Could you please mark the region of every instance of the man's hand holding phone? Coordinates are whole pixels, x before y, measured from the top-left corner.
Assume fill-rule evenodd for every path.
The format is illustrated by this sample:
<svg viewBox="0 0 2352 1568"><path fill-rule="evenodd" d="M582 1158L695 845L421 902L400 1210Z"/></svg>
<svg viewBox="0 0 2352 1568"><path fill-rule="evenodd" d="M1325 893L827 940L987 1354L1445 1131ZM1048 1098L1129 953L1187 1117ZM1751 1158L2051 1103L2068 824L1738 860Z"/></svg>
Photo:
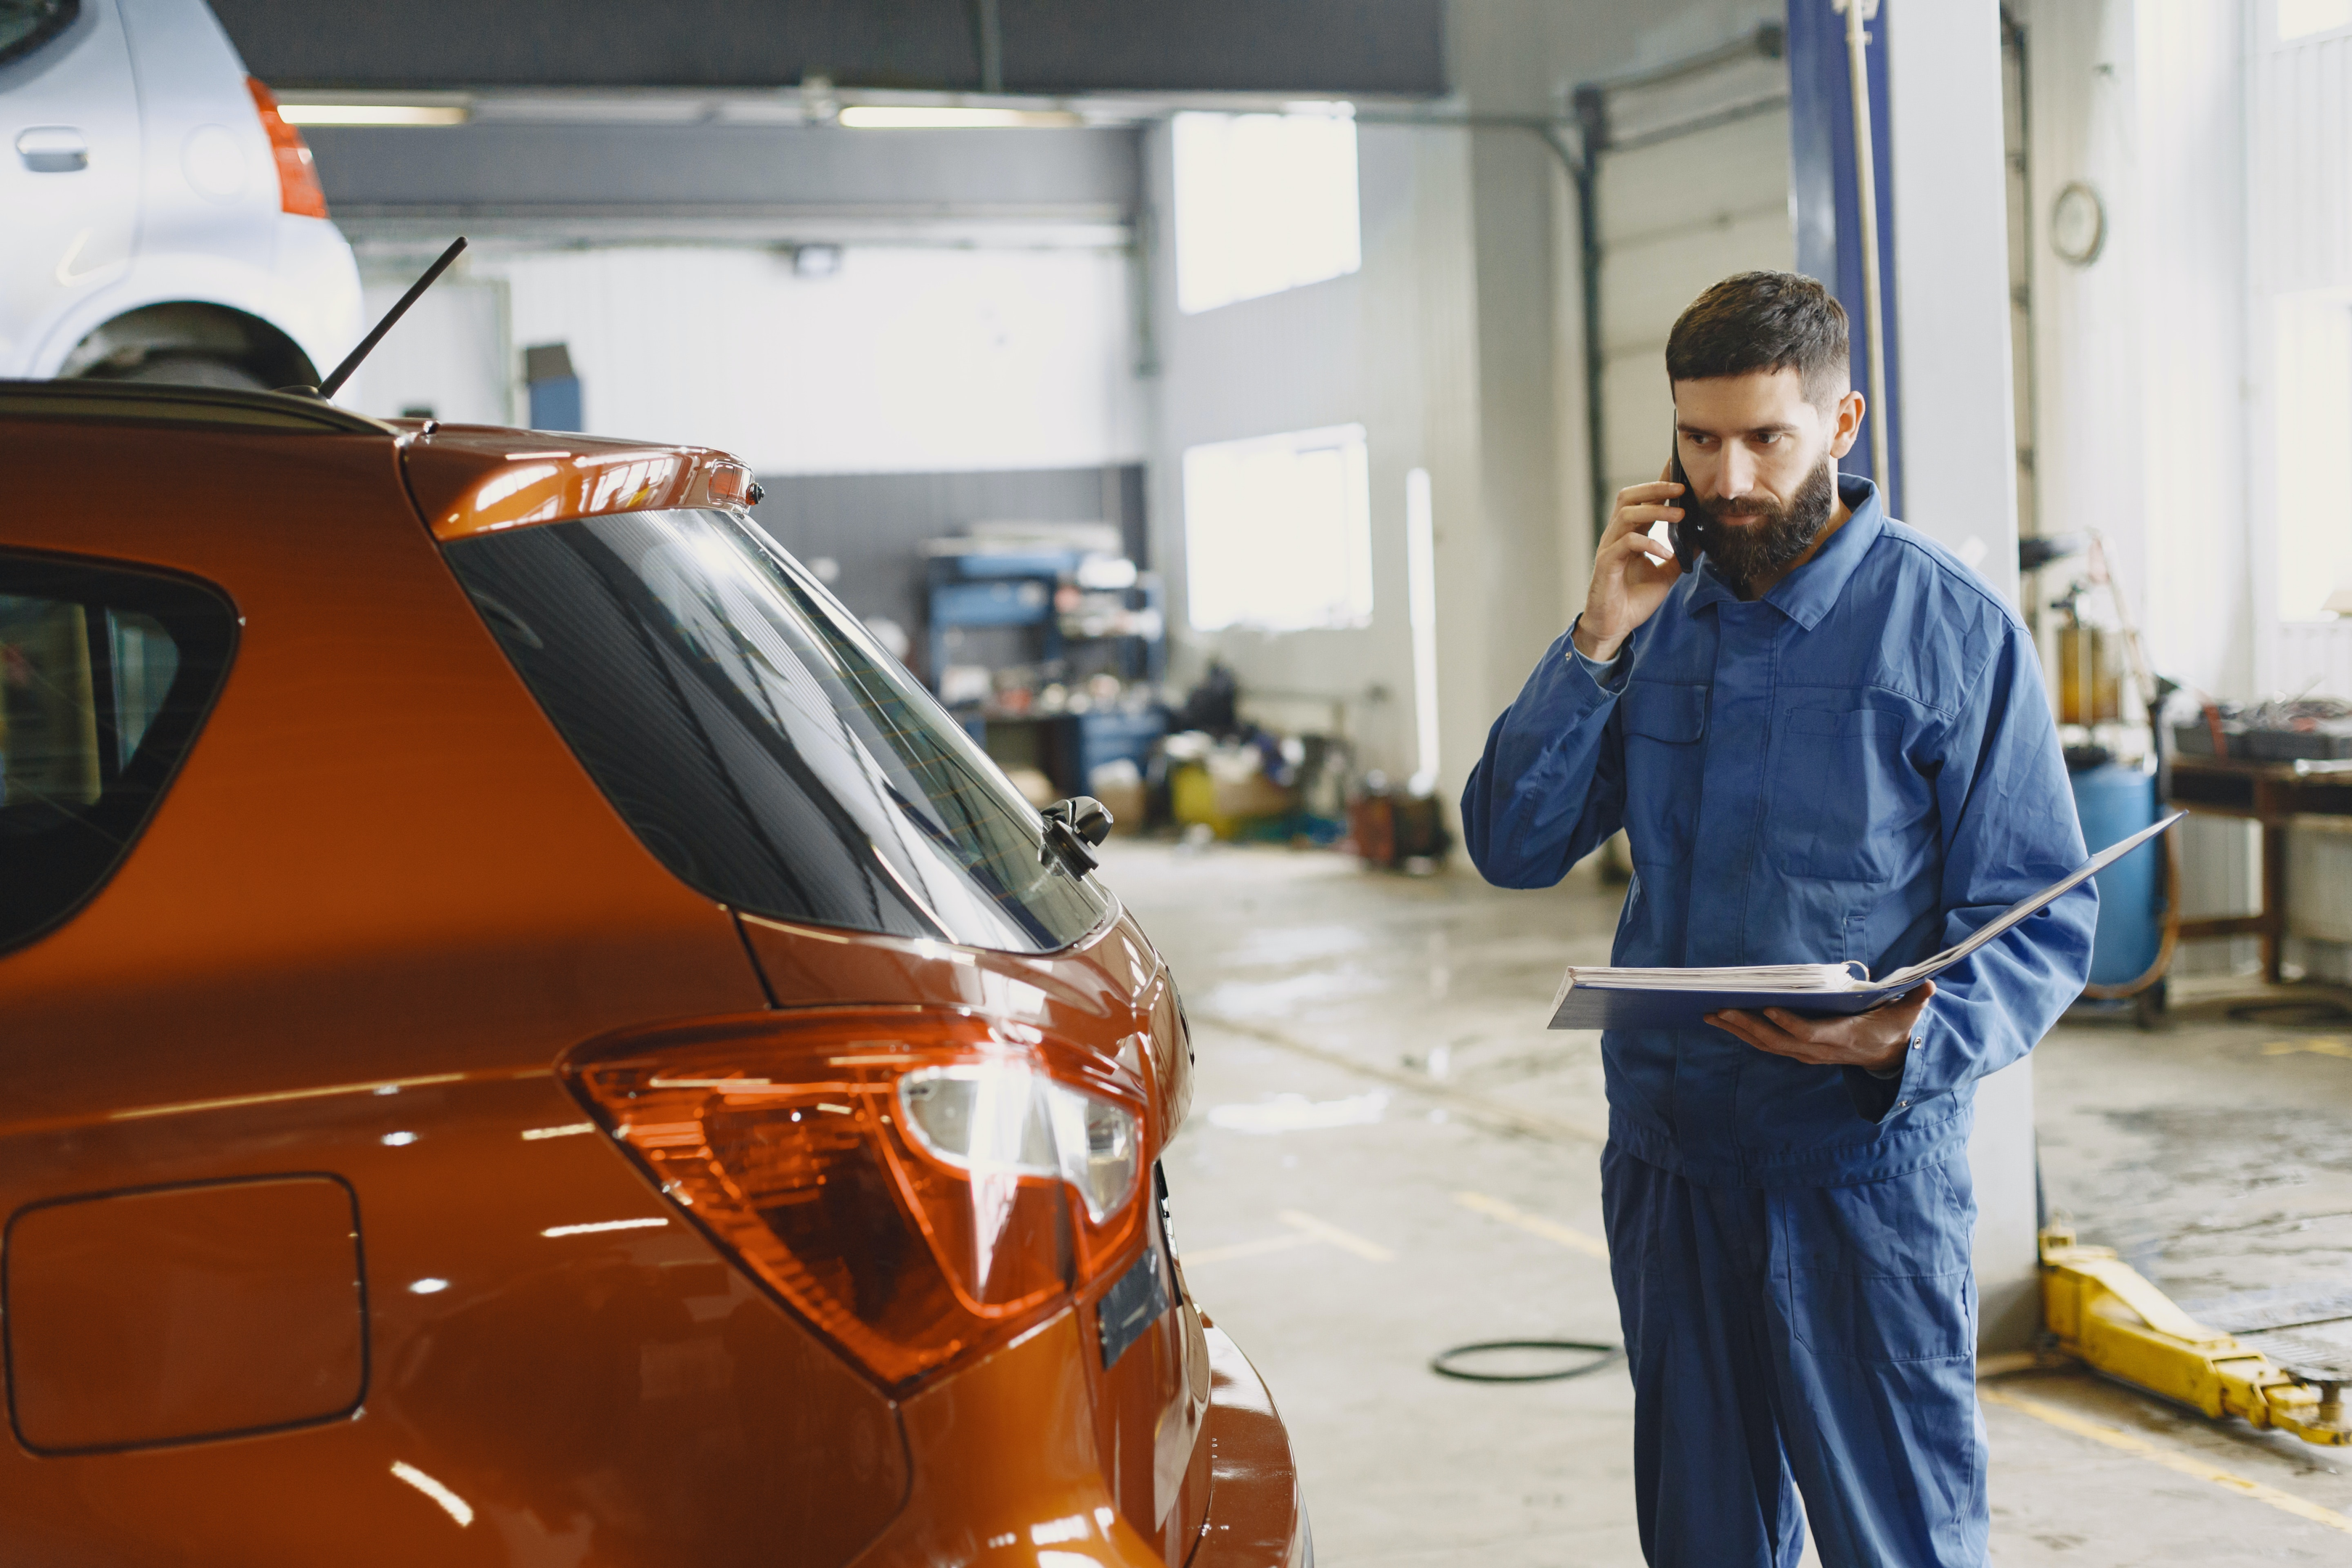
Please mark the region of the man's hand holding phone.
<svg viewBox="0 0 2352 1568"><path fill-rule="evenodd" d="M1649 530L1661 521L1678 523L1685 513L1676 502L1686 488L1670 479L1671 465L1659 481L1629 486L1617 493L1615 507L1597 551L1585 607L1573 633L1575 647L1587 658L1601 663L1614 658L1627 637L1654 614L1682 573L1673 549L1649 536Z"/></svg>

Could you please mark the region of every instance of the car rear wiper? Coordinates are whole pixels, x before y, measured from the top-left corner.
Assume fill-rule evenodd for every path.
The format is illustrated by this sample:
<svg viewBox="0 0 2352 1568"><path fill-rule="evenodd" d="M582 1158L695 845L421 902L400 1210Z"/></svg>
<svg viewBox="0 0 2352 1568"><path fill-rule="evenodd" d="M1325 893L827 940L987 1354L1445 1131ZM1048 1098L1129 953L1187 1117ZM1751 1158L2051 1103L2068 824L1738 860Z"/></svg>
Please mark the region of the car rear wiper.
<svg viewBox="0 0 2352 1568"><path fill-rule="evenodd" d="M1092 796L1080 795L1057 802L1040 812L1045 835L1040 847L1040 864L1046 864L1057 854L1076 876L1082 877L1097 868L1100 861L1091 851L1107 838L1115 819L1108 808Z"/></svg>

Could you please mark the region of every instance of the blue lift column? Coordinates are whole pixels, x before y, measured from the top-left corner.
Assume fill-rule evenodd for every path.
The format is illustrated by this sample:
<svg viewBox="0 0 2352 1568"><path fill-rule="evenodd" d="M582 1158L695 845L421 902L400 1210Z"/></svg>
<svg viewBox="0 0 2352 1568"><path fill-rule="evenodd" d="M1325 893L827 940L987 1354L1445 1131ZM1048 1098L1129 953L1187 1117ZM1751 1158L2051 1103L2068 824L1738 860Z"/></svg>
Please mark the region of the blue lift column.
<svg viewBox="0 0 2352 1568"><path fill-rule="evenodd" d="M1847 0L1863 6L1869 134L1885 385L1846 470L1872 474L1869 421L1884 421L1893 512L1949 549L2014 606L2018 602L2016 463L1999 0ZM1833 286L1855 327L1855 383L1867 393L1869 360L1861 196L1846 13L1837 0L1788 0L1791 149L1800 267ZM2027 1348L2041 1325L2031 1058L1980 1082L1970 1155L1979 1215L1975 1251L1980 1300L1979 1348L1990 1352Z"/></svg>

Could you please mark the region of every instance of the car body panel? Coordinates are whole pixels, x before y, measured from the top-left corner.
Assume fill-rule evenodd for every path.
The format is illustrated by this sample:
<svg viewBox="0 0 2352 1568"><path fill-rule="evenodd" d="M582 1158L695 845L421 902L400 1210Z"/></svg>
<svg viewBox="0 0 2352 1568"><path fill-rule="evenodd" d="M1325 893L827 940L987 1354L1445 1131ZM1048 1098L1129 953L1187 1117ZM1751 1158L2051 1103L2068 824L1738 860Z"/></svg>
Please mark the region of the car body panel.
<svg viewBox="0 0 2352 1568"><path fill-rule="evenodd" d="M352 247L331 221L283 213L275 158L236 49L203 0L80 0L80 15L61 33L0 70L0 208L11 220L0 233L0 375L44 377L68 373L75 349L109 322L154 304L195 303L257 319L289 337L323 374L360 335L363 304ZM89 146L87 167L36 173L16 152L16 139L32 127L70 128Z"/></svg>
<svg viewBox="0 0 2352 1568"><path fill-rule="evenodd" d="M6 1225L5 1316L10 1416L19 1441L43 1455L110 1450L247 1434L341 1418L357 1407L367 1381L366 1300L355 1194L335 1176L297 1173L235 1181L170 1184L60 1199L19 1209Z"/></svg>
<svg viewBox="0 0 2352 1568"><path fill-rule="evenodd" d="M520 526L610 513L740 502L751 485L750 470L739 460L715 449L588 437L569 432L525 433L488 426L436 424L427 437L404 422L421 433L406 449L404 471L416 505L436 539L446 543Z"/></svg>
<svg viewBox="0 0 2352 1568"><path fill-rule="evenodd" d="M858 1568L927 1568L940 1564L1102 1563L1125 1568L1150 1568L1164 1560L1114 1505L1087 1416L1088 1393L1082 1372L1089 1347L1076 1313L1062 1314L1006 1348L906 1402L903 1412L910 1447L932 1479L856 1563ZM1039 1549L1067 1554L1049 1560Z"/></svg>
<svg viewBox="0 0 2352 1568"><path fill-rule="evenodd" d="M1192 1568L1312 1568L1313 1553L1307 1516L1286 1432L1263 1380L1229 1336L1212 1327L1207 1335L1213 1383L1208 1432L1214 1453L1211 1502L1214 1523L1203 1532Z"/></svg>
<svg viewBox="0 0 2352 1568"><path fill-rule="evenodd" d="M582 1110L542 1071L283 1097L0 1138L7 1200L107 1184L127 1168L188 1184L331 1166L359 1194L372 1350L368 1391L352 1419L237 1441L183 1443L125 1454L39 1458L0 1445L0 1560L97 1563L217 1563L293 1568L330 1556L500 1563L771 1561L777 1537L803 1542L810 1563L844 1562L897 1511L907 1492L907 1461L890 1403L823 1347L672 1213L604 1140L590 1133L525 1138L584 1122ZM465 1527L395 1465L436 1482L472 1516ZM566 1228L629 1220L661 1222L610 1230Z"/></svg>
<svg viewBox="0 0 2352 1568"><path fill-rule="evenodd" d="M111 279L82 295L37 328L21 362L0 363L0 374L36 378L79 373L82 367L69 363L75 350L108 323L151 306L194 302L254 318L286 334L323 376L362 333L362 304L357 262L339 230L328 220L274 212L268 217L273 249L268 264L193 251L138 252Z"/></svg>
<svg viewBox="0 0 2352 1568"><path fill-rule="evenodd" d="M227 590L244 619L240 650L207 725L135 851L77 917L0 965L0 1011L10 1018L11 1122L414 1074L428 1025L432 1071L542 1070L577 1040L638 1021L760 1007L766 1000L725 912L679 883L637 844L547 724L404 503L390 439L324 435L290 439L215 432L142 431L137 468L92 476L24 422L0 431L0 464L16 476L8 543L76 554L97 480L151 503L107 506L109 553L209 581ZM191 1053L181 1039L191 1017L240 1025L234 1052ZM112 1071L94 1074L89 1051L102 1041ZM269 817L263 849L253 834L257 808ZM256 471L272 475L271 494L253 494Z"/></svg>
<svg viewBox="0 0 2352 1568"><path fill-rule="evenodd" d="M569 507L728 504L750 476L723 453L414 425L296 429L320 405L264 398L280 430L136 422L165 388L98 392L123 418L0 416L0 466L17 479L0 545L186 574L226 593L241 616L240 645L213 711L138 843L78 913L0 957L0 1215L49 1214L125 1190L332 1180L353 1194L367 1369L355 1409L296 1409L291 1426L223 1437L247 1400L194 1378L190 1407L122 1452L38 1456L22 1442L0 1446L1 1560L290 1565L341 1554L509 1563L745 1563L911 1564L1056 1550L1132 1566L1207 1562L1223 1486L1251 1521L1218 1568L1297 1562L1274 1494L1287 1440L1234 1436L1257 1469L1224 1470L1213 1348L1152 1210L1132 1244L1043 1325L894 1399L715 1246L567 1089L559 1067L588 1041L833 1001L950 1005L1051 1028L1116 1061L1150 1089L1143 1149L1156 1159L1190 1096L1190 1047L1166 966L1123 912L1062 952L1017 955L740 917L679 882L639 843L547 721L441 557L436 538L522 523L489 489L535 461L562 469L522 512L550 521ZM1155 1273L1171 1308L1105 1348L1102 1300L1131 1268ZM252 1243L255 1257L323 1257L315 1226ZM228 420L244 395L190 394L187 404Z"/></svg>
<svg viewBox="0 0 2352 1568"><path fill-rule="evenodd" d="M0 374L31 374L56 320L121 279L131 266L138 238L142 157L136 87L121 19L111 5L92 4L61 32L23 57L0 65L0 210L8 214L5 238L0 238ZM74 146L81 148L82 165L72 167ZM56 148L45 156L31 149L50 143Z"/></svg>
<svg viewBox="0 0 2352 1568"><path fill-rule="evenodd" d="M138 96L137 117L143 147L140 204L140 250L144 256L197 253L266 270L275 262L275 219L280 209L280 189L273 151L249 93L244 91L245 68L229 39L206 5L187 0L112 0L121 10Z"/></svg>

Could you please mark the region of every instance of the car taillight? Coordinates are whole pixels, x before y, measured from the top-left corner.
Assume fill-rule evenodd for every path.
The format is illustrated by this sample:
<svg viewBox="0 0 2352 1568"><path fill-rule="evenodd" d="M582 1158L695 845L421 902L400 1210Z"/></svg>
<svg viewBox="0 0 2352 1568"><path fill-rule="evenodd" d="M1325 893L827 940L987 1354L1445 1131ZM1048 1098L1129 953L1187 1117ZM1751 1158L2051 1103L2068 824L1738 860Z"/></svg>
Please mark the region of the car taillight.
<svg viewBox="0 0 2352 1568"><path fill-rule="evenodd" d="M247 85L273 151L280 188L281 210L287 214L321 218L329 217L327 205L312 154L297 128L285 121L270 90L257 79L247 77Z"/></svg>
<svg viewBox="0 0 2352 1568"><path fill-rule="evenodd" d="M885 1384L901 1387L984 1346L1004 1341L1064 1307L1078 1284L1101 1276L1139 1233L1144 1103L1141 1089L1109 1059L1024 1025L940 1008L822 1008L744 1019L637 1038L566 1063L573 1089L677 1202L754 1275Z"/></svg>

